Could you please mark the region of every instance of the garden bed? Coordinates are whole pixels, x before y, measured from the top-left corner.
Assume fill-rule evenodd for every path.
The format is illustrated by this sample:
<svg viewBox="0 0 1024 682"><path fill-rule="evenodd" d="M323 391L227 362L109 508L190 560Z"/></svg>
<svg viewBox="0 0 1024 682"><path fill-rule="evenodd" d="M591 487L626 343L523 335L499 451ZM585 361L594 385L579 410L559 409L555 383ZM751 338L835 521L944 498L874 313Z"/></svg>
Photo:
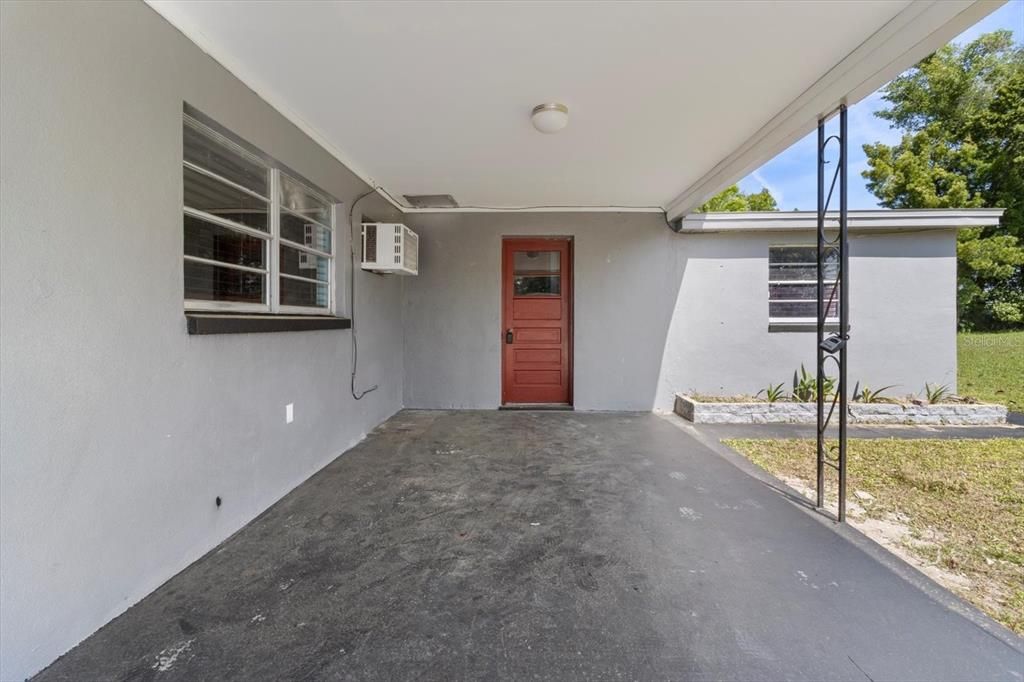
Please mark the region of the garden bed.
<svg viewBox="0 0 1024 682"><path fill-rule="evenodd" d="M1007 408L1001 405L963 402L928 404L895 401L874 403L852 402L848 405L850 423L867 424L924 425L1000 425L1006 423ZM712 402L677 393L675 401L675 412L684 418L695 423L759 424L770 423L817 423L816 403L807 402L752 400L740 402L729 399Z"/></svg>

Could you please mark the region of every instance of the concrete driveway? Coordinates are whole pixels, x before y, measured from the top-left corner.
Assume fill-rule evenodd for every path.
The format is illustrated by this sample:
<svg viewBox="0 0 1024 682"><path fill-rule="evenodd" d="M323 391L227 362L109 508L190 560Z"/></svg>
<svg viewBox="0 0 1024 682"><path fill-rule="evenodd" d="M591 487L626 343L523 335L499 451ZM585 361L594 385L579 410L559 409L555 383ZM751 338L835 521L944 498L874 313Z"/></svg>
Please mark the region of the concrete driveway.
<svg viewBox="0 0 1024 682"><path fill-rule="evenodd" d="M213 680L227 679L864 680L1022 680L1023 642L848 529L838 529L716 448L703 443L672 419L648 414L404 411L213 552L183 572L39 675L39 680L150 679Z"/></svg>

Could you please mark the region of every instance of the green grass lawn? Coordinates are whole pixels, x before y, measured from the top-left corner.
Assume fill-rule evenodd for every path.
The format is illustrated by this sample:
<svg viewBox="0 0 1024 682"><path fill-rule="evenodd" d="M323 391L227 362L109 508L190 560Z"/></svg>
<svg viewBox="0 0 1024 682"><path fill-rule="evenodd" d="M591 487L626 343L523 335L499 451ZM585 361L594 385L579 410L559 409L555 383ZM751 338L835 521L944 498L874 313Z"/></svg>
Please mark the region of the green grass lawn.
<svg viewBox="0 0 1024 682"><path fill-rule="evenodd" d="M1013 411L1024 412L1024 331L990 333L962 333L958 335L958 394L984 401L1003 404Z"/></svg>
<svg viewBox="0 0 1024 682"><path fill-rule="evenodd" d="M848 453L848 500L865 508L858 517L898 522L910 530L898 544L925 564L932 565L970 581L946 585L1019 634L1024 634L1024 439L944 440L850 439ZM815 476L815 443L811 440L733 440L726 443L770 472L784 479L796 479L812 489Z"/></svg>

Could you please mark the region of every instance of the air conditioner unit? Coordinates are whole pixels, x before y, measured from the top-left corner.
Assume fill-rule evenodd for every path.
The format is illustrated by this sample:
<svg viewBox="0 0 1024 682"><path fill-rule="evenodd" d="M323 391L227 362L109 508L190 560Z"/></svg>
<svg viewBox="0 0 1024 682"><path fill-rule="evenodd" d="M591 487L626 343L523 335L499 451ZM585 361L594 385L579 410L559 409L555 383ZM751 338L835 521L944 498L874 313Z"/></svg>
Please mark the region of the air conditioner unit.
<svg viewBox="0 0 1024 682"><path fill-rule="evenodd" d="M388 273L406 275L418 275L418 235L403 224L391 223L362 223L362 269L380 273Z"/></svg>

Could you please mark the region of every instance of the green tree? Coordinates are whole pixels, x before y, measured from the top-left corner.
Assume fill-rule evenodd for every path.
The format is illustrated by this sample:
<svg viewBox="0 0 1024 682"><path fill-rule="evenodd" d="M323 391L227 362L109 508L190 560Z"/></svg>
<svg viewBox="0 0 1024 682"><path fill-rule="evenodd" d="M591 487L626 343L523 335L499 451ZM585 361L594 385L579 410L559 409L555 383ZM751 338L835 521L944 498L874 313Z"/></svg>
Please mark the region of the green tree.
<svg viewBox="0 0 1024 682"><path fill-rule="evenodd" d="M716 212L778 211L777 202L767 189L763 189L759 192L747 194L740 191L738 185L734 184L712 197L699 208L697 212L701 213Z"/></svg>
<svg viewBox="0 0 1024 682"><path fill-rule="evenodd" d="M892 106L876 113L904 133L899 144L892 146L879 143L864 145L869 167L862 173L881 205L891 208L942 208L1001 207L1006 210L999 227L961 231L958 247L958 301L961 325L966 328L1005 328L1024 324L1024 112L1024 47L1015 45L1010 31L998 31L984 35L965 46L947 45L886 86L883 97Z"/></svg>

